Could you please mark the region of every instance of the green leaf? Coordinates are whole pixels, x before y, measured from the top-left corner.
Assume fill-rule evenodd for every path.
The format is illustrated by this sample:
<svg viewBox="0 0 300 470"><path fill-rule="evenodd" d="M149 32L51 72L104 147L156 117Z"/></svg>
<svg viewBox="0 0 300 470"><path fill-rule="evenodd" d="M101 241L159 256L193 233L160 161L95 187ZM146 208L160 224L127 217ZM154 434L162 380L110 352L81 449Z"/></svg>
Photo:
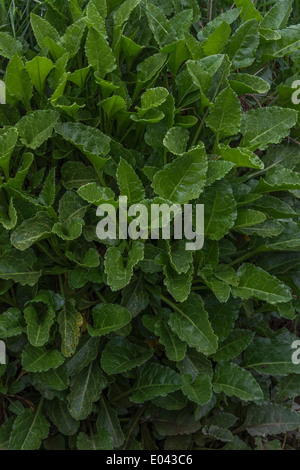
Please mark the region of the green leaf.
<svg viewBox="0 0 300 470"><path fill-rule="evenodd" d="M167 357L172 361L180 361L184 359L186 352L186 343L181 341L177 336L170 328L168 324L162 320L155 323L155 333L159 338L160 344L164 345L166 350Z"/></svg>
<svg viewBox="0 0 300 470"><path fill-rule="evenodd" d="M247 21L251 19L255 19L259 22L262 18L261 14L257 11L251 0L237 0L235 3L238 8L241 8L241 11L240 16L243 22Z"/></svg>
<svg viewBox="0 0 300 470"><path fill-rule="evenodd" d="M113 439L109 432L104 429L98 429L97 433L89 436L80 431L77 440L77 449L80 450L113 450Z"/></svg>
<svg viewBox="0 0 300 470"><path fill-rule="evenodd" d="M119 305L109 304L100 304L93 308L93 327L90 325L88 325L88 331L91 336L102 336L107 334L113 331L119 330L128 324L131 320L131 314L128 310L123 307Z"/></svg>
<svg viewBox="0 0 300 470"><path fill-rule="evenodd" d="M217 351L217 338L212 329L208 319L208 315L204 308L203 302L200 296L192 293L186 301L173 307L175 311L171 315L168 323L171 328L179 337L182 341L186 341L190 347L195 347L197 351L209 355ZM198 315L200 311L202 315Z"/></svg>
<svg viewBox="0 0 300 470"><path fill-rule="evenodd" d="M258 108L245 113L242 120L241 130L243 137L241 145L255 151L257 149L264 150L269 144L276 143L280 143L282 139L288 135L290 130L297 123L297 111L290 109L285 109L278 107L273 107L269 108Z"/></svg>
<svg viewBox="0 0 300 470"><path fill-rule="evenodd" d="M215 183L210 188L206 189L203 195L202 202L204 204L205 216L205 232L206 236L213 240L219 240L228 233L230 229L234 226L237 215L236 204L231 187L224 179Z"/></svg>
<svg viewBox="0 0 300 470"><path fill-rule="evenodd" d="M113 408L109 406L109 405L102 395L99 402L99 413L97 419L96 425L98 430L101 429L105 429L112 437L114 446L118 448L122 445L125 439L124 435L121 428L117 413Z"/></svg>
<svg viewBox="0 0 300 470"><path fill-rule="evenodd" d="M244 367L253 369L262 374L279 375L287 375L291 373L299 374L299 367L292 362L292 357L293 351L291 347L292 343L297 339L294 336L282 338L280 334L278 338L255 338L252 344L248 348L245 353L243 364Z"/></svg>
<svg viewBox="0 0 300 470"><path fill-rule="evenodd" d="M14 38L9 34L5 32L0 32L0 55L5 58L10 59L16 54L21 54L23 47L20 41L19 41L15 38Z"/></svg>
<svg viewBox="0 0 300 470"><path fill-rule="evenodd" d="M145 196L144 189L142 183L137 175L131 166L127 161L120 157L120 160L117 171L117 180L120 191L120 196L127 196L128 200L128 203L132 204L141 201Z"/></svg>
<svg viewBox="0 0 300 470"><path fill-rule="evenodd" d="M42 110L38 110L26 115L17 123L16 127L20 136L22 142L25 146L30 148L34 150L42 145L45 141L51 137L54 127L58 119L58 114L56 111Z"/></svg>
<svg viewBox="0 0 300 470"><path fill-rule="evenodd" d="M259 400L263 398L262 390L252 375L244 369L233 363L224 363L226 362L217 364L213 380L213 388L216 393L224 393L230 397L235 396L244 401L250 401Z"/></svg>
<svg viewBox="0 0 300 470"><path fill-rule="evenodd" d="M0 317L0 338L7 338L20 335L25 331L25 327L21 312L17 309L11 307L10 309L2 313Z"/></svg>
<svg viewBox="0 0 300 470"><path fill-rule="evenodd" d="M235 224L234 228L236 229L240 229L246 227L250 227L250 226L259 224L265 221L266 220L266 216L263 212L257 211L253 209L241 209L238 211L238 215Z"/></svg>
<svg viewBox="0 0 300 470"><path fill-rule="evenodd" d="M22 364L24 369L29 372L45 372L50 369L54 369L59 367L64 361L64 359L60 352L56 350L48 350L44 347L35 347L28 343L22 354Z"/></svg>
<svg viewBox="0 0 300 470"><path fill-rule="evenodd" d="M19 250L23 251L28 249L29 247L43 239L47 238L51 235L52 229L54 222L46 212L38 212L35 217L26 220L13 231L11 237L11 242L13 246Z"/></svg>
<svg viewBox="0 0 300 470"><path fill-rule="evenodd" d="M104 78L107 74L113 71L116 67L116 61L111 49L107 41L98 31L91 27L88 34L85 46L85 50L89 65L94 68L95 71L100 78Z"/></svg>
<svg viewBox="0 0 300 470"><path fill-rule="evenodd" d="M18 282L22 285L29 285L33 286L39 279L41 275L41 270L36 269L37 259L35 253L30 249L23 253L21 258L19 250L13 248L4 253L0 259L0 279L12 279L16 282Z"/></svg>
<svg viewBox="0 0 300 470"><path fill-rule="evenodd" d="M137 379L131 391L130 400L135 403L141 403L159 396L164 396L181 388L183 384L182 378L170 368L159 364L152 363L150 368L148 363L138 369Z"/></svg>
<svg viewBox="0 0 300 470"><path fill-rule="evenodd" d="M48 21L37 15L31 12L30 19L32 28L38 44L42 50L46 47L44 42L47 37L51 38L54 42L58 43L60 39L57 31Z"/></svg>
<svg viewBox="0 0 300 470"><path fill-rule="evenodd" d="M212 386L211 381L208 375L200 373L193 381L190 376L187 376L185 385L182 388L183 393L193 402L197 403L199 405L204 405L210 402L212 395Z"/></svg>
<svg viewBox="0 0 300 470"><path fill-rule="evenodd" d="M264 168L264 164L257 155L256 155L251 151L246 148L233 148L224 145L220 145L219 148L221 154L224 160L230 162L234 163L236 167L245 167L249 168L262 169Z"/></svg>
<svg viewBox="0 0 300 470"><path fill-rule="evenodd" d="M77 420L82 420L88 417L92 410L93 403L98 400L102 391L106 387L107 383L97 363L92 361L89 366L84 369L78 374L71 379L70 388L70 393L67 397L69 404L69 411L72 417Z"/></svg>
<svg viewBox="0 0 300 470"><path fill-rule="evenodd" d="M235 93L229 86L218 95L213 108L211 108L209 116L206 122L208 126L212 129L217 136L221 139L239 133L242 115L240 102L237 95Z"/></svg>
<svg viewBox="0 0 300 470"><path fill-rule="evenodd" d="M133 273L133 268L143 259L144 255L144 246L140 241L134 242L130 251L128 255L126 265L124 262L122 255L117 247L111 247L106 251L104 264L105 266L105 271L107 275L107 281L110 287L114 291L119 290L126 286L129 283Z"/></svg>
<svg viewBox="0 0 300 470"><path fill-rule="evenodd" d="M49 424L42 414L41 407L41 401L35 412L28 408L19 416L15 419L9 441L9 450L34 450L39 449L43 439L47 438L49 431Z"/></svg>
<svg viewBox="0 0 300 470"><path fill-rule="evenodd" d="M257 76L244 73L236 73L229 76L229 83L232 89L240 96L240 95L256 93L257 94L265 94L270 90L270 86L268 82L261 78Z"/></svg>
<svg viewBox="0 0 300 470"><path fill-rule="evenodd" d="M34 86L41 96L43 93L46 78L54 67L54 65L52 61L45 57L41 57L37 56L33 60L26 62L25 67Z"/></svg>
<svg viewBox="0 0 300 470"><path fill-rule="evenodd" d="M101 366L105 373L109 375L121 373L141 365L152 357L154 351L150 349L144 349L122 337L117 336L108 342L101 356Z"/></svg>
<svg viewBox="0 0 300 470"><path fill-rule="evenodd" d="M97 171L101 170L106 161L105 157L109 151L110 147L110 138L106 135L102 134L98 129L79 123L74 123L69 122L65 123L58 123L55 130L65 139L77 147L81 152L87 156Z"/></svg>
<svg viewBox="0 0 300 470"><path fill-rule="evenodd" d="M232 331L224 342L220 344L218 350L213 356L214 360L218 362L223 360L226 361L234 358L247 348L253 339L254 335L251 331L245 330L237 329Z"/></svg>
<svg viewBox="0 0 300 470"><path fill-rule="evenodd" d="M189 133L187 130L180 127L171 127L173 128L169 129L163 141L164 146L166 147L168 151L176 155L182 156L186 151L186 148L189 137Z"/></svg>
<svg viewBox="0 0 300 470"><path fill-rule="evenodd" d="M272 304L291 301L291 295L289 289L285 286L278 279L262 269L249 263L246 263L241 266L237 272L239 282L238 286L232 288L233 297L239 297L243 299L248 299L252 297L266 301Z"/></svg>
<svg viewBox="0 0 300 470"><path fill-rule="evenodd" d="M26 321L27 325L27 335L30 342L33 346L37 347L42 346L49 341L49 337L50 329L53 323L54 323L55 313L54 311L50 309L45 312L43 316L37 313L36 309L32 306L31 306L24 309L24 317Z"/></svg>
<svg viewBox="0 0 300 470"><path fill-rule="evenodd" d="M285 407L273 404L265 404L261 407L253 404L248 409L246 424L248 433L252 436L262 436L275 435L296 430L300 424L300 418L298 413Z"/></svg>
<svg viewBox="0 0 300 470"><path fill-rule="evenodd" d="M275 59L280 58L297 51L299 48L300 41L299 38L299 25L293 25L280 31L280 38L275 41L270 41L272 42L264 47L264 57L268 59Z"/></svg>
<svg viewBox="0 0 300 470"><path fill-rule="evenodd" d="M213 32L207 39L203 47L204 54L208 56L221 53L225 47L228 40L231 34L231 29L229 25L226 21L222 21L216 28Z"/></svg>
<svg viewBox="0 0 300 470"><path fill-rule="evenodd" d="M152 185L154 190L158 195L175 203L185 204L199 196L203 189L205 184L205 177L207 169L207 165L206 154L203 146L199 146L194 148L181 157L177 158L171 163L165 166L164 169L157 172L154 177Z"/></svg>
<svg viewBox="0 0 300 470"><path fill-rule="evenodd" d="M70 414L66 403L56 398L55 399L47 402L47 413L49 418L61 433L66 436L72 436L77 433L79 426L79 422L73 418Z"/></svg>
<svg viewBox="0 0 300 470"><path fill-rule="evenodd" d="M66 367L63 363L63 365L55 369L52 369L46 372L43 372L37 373L36 378L37 376L38 380L47 386L54 390L61 391L67 389L69 384L69 380Z"/></svg>
<svg viewBox="0 0 300 470"><path fill-rule="evenodd" d="M255 19L251 19L247 21L238 28L232 36L227 45L225 51L229 58L232 63L232 69L235 70L239 68L249 67L253 63L255 59L255 54L259 43L258 24Z"/></svg>
<svg viewBox="0 0 300 470"><path fill-rule="evenodd" d="M98 353L99 343L99 338L92 338L87 335L83 335L80 339L75 354L67 361L66 366L68 371L68 375L71 377L77 374L84 368L88 366L92 361L96 359Z"/></svg>
<svg viewBox="0 0 300 470"><path fill-rule="evenodd" d="M265 179L260 179L255 189L255 192L262 193L266 193L270 192L292 190L296 190L300 189L300 173L293 172L293 171L278 164L275 167L269 170Z"/></svg>
<svg viewBox="0 0 300 470"><path fill-rule="evenodd" d="M0 135L0 166L3 171L5 176L8 181L9 177L9 168L11 155L14 149L18 139L18 131L14 128L10 128L8 129L4 128Z"/></svg>
<svg viewBox="0 0 300 470"><path fill-rule="evenodd" d="M32 83L30 79L29 75L25 67L22 60L16 53L11 59L7 67L6 72L6 78L5 82L6 88L6 92L10 95L18 100L23 102L27 109L31 108L30 107L30 102L32 95Z"/></svg>
<svg viewBox="0 0 300 470"><path fill-rule="evenodd" d="M187 273L178 274L172 267L168 266L164 266L163 270L165 277L164 283L171 294L176 301L181 302L187 299L191 289L191 285L194 272L194 268L192 265Z"/></svg>
<svg viewBox="0 0 300 470"><path fill-rule="evenodd" d="M281 29L286 26L291 12L292 11L293 1L291 0L287 0L283 1L281 0L272 7L266 14L262 20L260 24L261 27L266 28L277 29Z"/></svg>
<svg viewBox="0 0 300 470"><path fill-rule="evenodd" d="M83 320L82 315L76 310L75 306L75 302L72 298L71 300L65 301L63 306L61 310L58 315L57 319L59 326L59 331L61 336L62 342L61 349L62 353L65 357L69 357L74 354L79 341L80 335L80 327L82 326Z"/></svg>

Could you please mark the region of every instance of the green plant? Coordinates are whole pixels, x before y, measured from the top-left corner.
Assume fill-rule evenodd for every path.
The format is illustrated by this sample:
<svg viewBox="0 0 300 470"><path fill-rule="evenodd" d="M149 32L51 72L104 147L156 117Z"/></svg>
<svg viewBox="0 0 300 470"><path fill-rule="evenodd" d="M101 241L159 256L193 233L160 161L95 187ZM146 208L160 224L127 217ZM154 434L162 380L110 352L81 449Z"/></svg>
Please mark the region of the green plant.
<svg viewBox="0 0 300 470"><path fill-rule="evenodd" d="M0 32L1 67L6 85L7 104L0 106L1 227L0 266L0 339L5 340L9 364L0 366L0 449L179 449L222 448L226 449L297 448L300 419L295 407L300 385L300 366L292 363L292 344L299 336L298 317L300 294L300 200L299 104L293 104L294 82L299 79L300 59L299 23L287 26L294 1L285 0L257 10L250 0L236 0L236 6L211 20L201 16L202 5L195 0L91 0L47 1L31 15L30 25L14 37L7 31ZM205 244L201 251L185 252L184 241L98 240L96 207L104 201L116 205L119 194L128 196L129 202L203 203L205 207Z"/></svg>

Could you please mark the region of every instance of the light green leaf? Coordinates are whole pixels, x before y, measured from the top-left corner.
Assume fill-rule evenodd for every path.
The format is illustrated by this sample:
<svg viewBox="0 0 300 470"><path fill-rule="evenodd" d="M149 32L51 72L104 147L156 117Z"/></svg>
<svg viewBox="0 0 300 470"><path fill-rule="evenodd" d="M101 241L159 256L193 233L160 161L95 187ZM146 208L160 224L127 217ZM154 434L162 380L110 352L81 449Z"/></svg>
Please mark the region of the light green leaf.
<svg viewBox="0 0 300 470"><path fill-rule="evenodd" d="M115 58L109 45L105 38L96 30L94 28L90 28L85 45L85 50L89 65L94 68L97 74L100 78L104 78L107 74L111 72L117 67Z"/></svg>
<svg viewBox="0 0 300 470"><path fill-rule="evenodd" d="M263 107L252 110L243 115L241 130L243 137L241 145L255 151L257 149L264 150L269 144L276 143L280 143L282 139L288 135L290 130L297 123L297 111L290 109L277 107L273 107L263 108Z"/></svg>
<svg viewBox="0 0 300 470"><path fill-rule="evenodd" d="M257 76L244 73L235 73L229 76L229 83L231 87L238 95L251 94L253 93L258 94L265 94L270 90L270 86L268 82L261 78Z"/></svg>
<svg viewBox="0 0 300 470"><path fill-rule="evenodd" d="M241 266L237 272L237 274L239 281L239 285L232 288L232 293L234 297L239 297L243 299L248 299L252 297L266 301L272 304L291 301L291 295L289 289L279 281L276 277L269 274L269 273L258 267L249 263L246 263Z"/></svg>
<svg viewBox="0 0 300 470"><path fill-rule="evenodd" d="M249 168L262 169L264 168L264 164L257 155L256 155L251 151L246 148L233 148L224 145L220 145L219 148L221 154L224 160L230 162L234 163L236 167L245 167Z"/></svg>
<svg viewBox="0 0 300 470"><path fill-rule="evenodd" d="M243 22L245 22L252 19L256 19L259 22L262 18L261 14L256 9L254 5L253 4L252 0L236 0L235 5L239 8L241 8L240 16Z"/></svg>
<svg viewBox="0 0 300 470"><path fill-rule="evenodd" d="M121 157L120 160L117 171L117 180L120 191L120 196L127 196L128 200L128 203L132 204L141 201L145 196L144 188L141 181L130 164Z"/></svg>
<svg viewBox="0 0 300 470"><path fill-rule="evenodd" d="M41 96L43 93L46 78L54 67L54 65L52 61L45 57L36 56L33 60L26 62L25 66L31 80L34 86Z"/></svg>
<svg viewBox="0 0 300 470"><path fill-rule="evenodd" d="M167 150L175 155L179 155L179 156L183 155L186 151L186 147L189 139L189 133L187 130L180 127L173 127L169 130L164 138L163 143Z"/></svg>
<svg viewBox="0 0 300 470"><path fill-rule="evenodd" d="M16 53L11 59L7 66L6 73L6 78L5 82L6 88L6 92L10 95L14 97L18 100L23 102L27 109L31 108L30 107L30 102L32 95L32 84L28 73L24 65L22 60Z"/></svg>
<svg viewBox="0 0 300 470"><path fill-rule="evenodd" d="M26 115L17 123L16 127L20 136L22 143L26 146L32 149L35 149L41 146L45 141L51 137L53 130L54 126L58 119L59 114L55 111L43 110L38 110Z"/></svg>
<svg viewBox="0 0 300 470"><path fill-rule="evenodd" d="M238 133L240 129L241 120L242 116L242 112L240 102L235 92L229 87L227 87L218 95L213 108L211 108L206 124L211 128L220 139L234 135Z"/></svg>
<svg viewBox="0 0 300 470"><path fill-rule="evenodd" d="M21 42L14 38L9 34L5 32L0 32L0 55L5 58L10 59L16 54L20 54L21 53L23 48Z"/></svg>
<svg viewBox="0 0 300 470"><path fill-rule="evenodd" d="M105 157L109 151L110 147L110 138L97 129L80 123L74 123L69 122L65 123L58 123L55 130L65 139L77 147L81 152L87 156L97 171L101 170L106 161Z"/></svg>
<svg viewBox="0 0 300 470"><path fill-rule="evenodd" d="M31 26L39 46L42 51L45 47L45 38L50 37L56 44L61 40L57 31L48 21L37 15L32 12L30 16Z"/></svg>
<svg viewBox="0 0 300 470"><path fill-rule="evenodd" d="M203 189L205 184L205 177L207 169L207 161L204 146L199 145L188 152L184 155L175 159L173 162L165 166L164 169L157 172L154 177L152 185L154 190L159 196L176 203L184 204L189 202L190 200L195 199L199 196Z"/></svg>
<svg viewBox="0 0 300 470"><path fill-rule="evenodd" d="M213 32L207 39L203 47L203 51L207 56L222 53L231 34L231 29L229 25L226 21L222 21Z"/></svg>
<svg viewBox="0 0 300 470"><path fill-rule="evenodd" d="M128 255L126 265L124 262L122 255L117 247L111 247L106 251L104 264L105 266L105 271L107 275L107 281L109 285L113 291L119 290L126 286L129 283L133 273L133 268L143 259L144 255L144 244L136 240L132 245L132 247Z"/></svg>
<svg viewBox="0 0 300 470"><path fill-rule="evenodd" d="M258 24L255 19L251 19L247 21L238 28L232 36L227 45L225 51L229 58L232 63L232 69L235 70L239 68L248 67L254 62L255 58L255 54L259 43Z"/></svg>

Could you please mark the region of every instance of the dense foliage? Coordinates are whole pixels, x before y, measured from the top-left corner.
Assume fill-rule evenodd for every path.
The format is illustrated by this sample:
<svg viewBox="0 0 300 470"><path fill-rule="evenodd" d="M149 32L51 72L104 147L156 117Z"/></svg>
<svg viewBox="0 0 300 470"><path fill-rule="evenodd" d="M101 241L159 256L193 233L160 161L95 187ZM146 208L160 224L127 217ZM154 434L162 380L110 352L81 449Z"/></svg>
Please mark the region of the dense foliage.
<svg viewBox="0 0 300 470"><path fill-rule="evenodd" d="M202 2L195 0L56 0L32 5L20 2L19 11L11 13L2 0L0 43L1 77L6 83L7 104L0 105L0 163L1 170L0 235L0 336L7 348L7 365L0 365L0 449L190 449L209 448L242 449L298 448L300 365L292 363L292 343L299 338L298 317L300 298L300 169L298 97L294 82L300 79L300 27L293 0L262 3L240 0L234 2ZM185 251L185 240L98 240L96 208L103 201L117 205L120 193L133 202L200 203L205 205L205 243L202 251ZM224 3L224 13L215 7Z"/></svg>

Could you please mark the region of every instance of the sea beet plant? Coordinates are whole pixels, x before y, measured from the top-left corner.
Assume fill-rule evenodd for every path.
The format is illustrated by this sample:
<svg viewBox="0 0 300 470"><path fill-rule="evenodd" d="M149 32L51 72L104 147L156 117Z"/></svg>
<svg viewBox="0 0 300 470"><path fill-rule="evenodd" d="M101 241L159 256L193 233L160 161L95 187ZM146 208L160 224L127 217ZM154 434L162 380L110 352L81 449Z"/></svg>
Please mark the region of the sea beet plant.
<svg viewBox="0 0 300 470"><path fill-rule="evenodd" d="M1 77L6 86L6 104L0 104L0 165L1 169L0 216L0 338L6 349L6 363L0 366L0 449L235 449L290 449L299 447L299 414L300 368L295 341L299 338L300 270L300 164L299 131L300 25L292 14L293 0L268 2L267 8L249 0L238 0L221 11L217 3L194 0L56 0L32 5L30 19L27 6L13 29L3 2L0 42ZM119 196L127 196L129 204L205 204L205 243L201 250L185 251L185 240L99 239L96 233L98 205L108 203L118 208Z"/></svg>

